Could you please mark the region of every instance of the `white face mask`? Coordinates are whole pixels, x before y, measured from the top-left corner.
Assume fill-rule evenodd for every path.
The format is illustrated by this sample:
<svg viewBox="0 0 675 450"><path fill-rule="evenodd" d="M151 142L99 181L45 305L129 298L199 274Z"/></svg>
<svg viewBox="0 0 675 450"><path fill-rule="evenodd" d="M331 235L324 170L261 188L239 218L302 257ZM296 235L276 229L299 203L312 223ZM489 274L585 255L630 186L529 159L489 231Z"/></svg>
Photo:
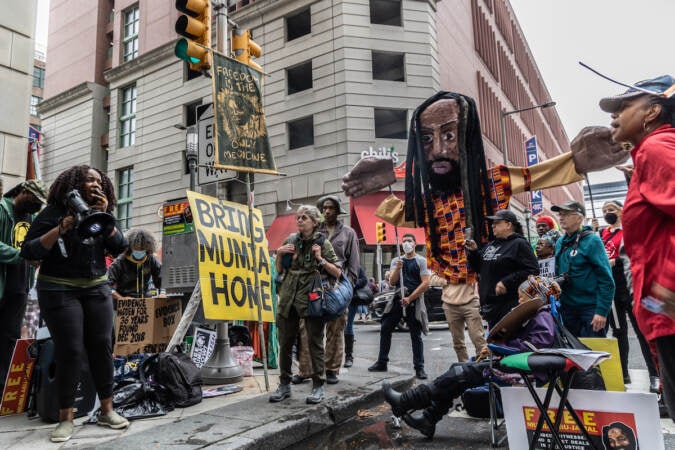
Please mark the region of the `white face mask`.
<svg viewBox="0 0 675 450"><path fill-rule="evenodd" d="M408 254L414 251L415 247L414 243L407 241L402 243L402 249L405 254Z"/></svg>

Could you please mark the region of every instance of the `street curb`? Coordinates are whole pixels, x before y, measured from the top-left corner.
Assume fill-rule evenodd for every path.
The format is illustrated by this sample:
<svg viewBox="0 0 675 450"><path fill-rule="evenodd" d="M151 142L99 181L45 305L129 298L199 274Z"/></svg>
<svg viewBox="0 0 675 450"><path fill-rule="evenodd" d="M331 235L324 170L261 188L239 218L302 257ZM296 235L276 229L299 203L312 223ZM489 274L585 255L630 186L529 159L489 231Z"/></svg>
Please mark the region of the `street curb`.
<svg viewBox="0 0 675 450"><path fill-rule="evenodd" d="M322 431L335 426L351 418L356 417L358 410L367 408L383 402L385 398L379 385L372 384L368 386L344 391L338 391L338 396L327 401L322 405L306 409L289 420L284 421L284 429L279 429L279 420L216 443L214 448L231 448L235 447L243 449L282 449L298 443ZM411 387L415 379L414 375L395 378L389 381L396 390L405 390ZM255 431L256 438L242 443L241 437L246 438L250 431ZM374 390L371 386L377 386Z"/></svg>

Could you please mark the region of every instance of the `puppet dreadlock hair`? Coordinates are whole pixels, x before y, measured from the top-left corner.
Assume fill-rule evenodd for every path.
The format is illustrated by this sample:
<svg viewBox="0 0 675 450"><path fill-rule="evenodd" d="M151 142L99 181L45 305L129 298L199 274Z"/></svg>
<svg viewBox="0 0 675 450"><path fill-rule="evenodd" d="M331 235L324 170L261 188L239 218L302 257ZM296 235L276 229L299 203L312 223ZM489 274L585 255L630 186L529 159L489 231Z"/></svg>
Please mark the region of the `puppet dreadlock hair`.
<svg viewBox="0 0 675 450"><path fill-rule="evenodd" d="M112 181L108 177L107 175L98 169L85 165L74 166L61 173L51 185L47 201L48 205L63 205L66 198L66 194L74 189L81 190L90 169L98 172L101 178L102 190L108 201L107 212L110 213L115 209L117 202Z"/></svg>
<svg viewBox="0 0 675 450"><path fill-rule="evenodd" d="M420 116L423 111L438 100L454 99L459 105L458 143L460 155L460 163L462 190L465 201L465 214L467 225L473 227L475 241L484 242L491 238L491 231L485 227L485 216L494 214L493 207L490 196L486 162L479 119L475 102L472 98L461 94L439 91L419 106L414 112L411 120L407 154L405 186L405 217L407 221L413 221L419 226L424 226L427 219L431 242L432 254L440 259L440 238L437 234L431 185L429 181L428 166L424 149L421 140L421 131ZM472 202L466 202L468 197Z"/></svg>

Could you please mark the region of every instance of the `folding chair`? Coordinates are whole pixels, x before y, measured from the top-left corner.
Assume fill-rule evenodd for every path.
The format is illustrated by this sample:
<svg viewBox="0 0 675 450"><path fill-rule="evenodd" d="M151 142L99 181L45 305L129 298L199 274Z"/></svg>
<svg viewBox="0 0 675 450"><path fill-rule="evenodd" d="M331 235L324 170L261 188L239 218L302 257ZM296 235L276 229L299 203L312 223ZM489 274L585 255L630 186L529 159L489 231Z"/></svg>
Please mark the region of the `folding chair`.
<svg viewBox="0 0 675 450"><path fill-rule="evenodd" d="M568 400L569 391L572 384L578 368L573 362L564 356L553 354L544 354L532 352L525 352L503 357L499 362L499 369L519 373L522 377L531 396L540 412L540 416L529 449L534 450L545 422L554 438L550 449L558 448L562 450L566 448L561 440L559 428L563 419L564 408L568 411L591 447L597 450L578 415ZM543 400L538 395L533 385L530 375L534 373L547 373L549 382ZM547 413L555 390L560 398L553 422Z"/></svg>

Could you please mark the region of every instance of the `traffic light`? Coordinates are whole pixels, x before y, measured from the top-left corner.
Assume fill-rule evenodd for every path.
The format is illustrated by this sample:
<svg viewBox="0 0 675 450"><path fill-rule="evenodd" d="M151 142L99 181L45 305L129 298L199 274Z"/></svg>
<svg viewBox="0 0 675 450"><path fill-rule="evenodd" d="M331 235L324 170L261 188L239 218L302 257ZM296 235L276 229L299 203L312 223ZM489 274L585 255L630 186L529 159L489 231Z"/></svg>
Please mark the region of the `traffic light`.
<svg viewBox="0 0 675 450"><path fill-rule="evenodd" d="M185 37L178 40L175 47L175 55L179 58L189 63L191 70L201 72L211 67L211 62L209 52L211 45L211 7L210 0L175 0L176 9L182 13L177 20L175 26L176 32Z"/></svg>
<svg viewBox="0 0 675 450"><path fill-rule="evenodd" d="M236 59L241 62L261 72L262 72L262 67L253 61L252 62L252 57L257 58L261 56L262 50L260 46L252 40L250 29L238 29L234 28L232 34L231 47Z"/></svg>
<svg viewBox="0 0 675 450"><path fill-rule="evenodd" d="M380 243L386 241L386 232L385 223L381 222L376 222L376 238L378 243Z"/></svg>

